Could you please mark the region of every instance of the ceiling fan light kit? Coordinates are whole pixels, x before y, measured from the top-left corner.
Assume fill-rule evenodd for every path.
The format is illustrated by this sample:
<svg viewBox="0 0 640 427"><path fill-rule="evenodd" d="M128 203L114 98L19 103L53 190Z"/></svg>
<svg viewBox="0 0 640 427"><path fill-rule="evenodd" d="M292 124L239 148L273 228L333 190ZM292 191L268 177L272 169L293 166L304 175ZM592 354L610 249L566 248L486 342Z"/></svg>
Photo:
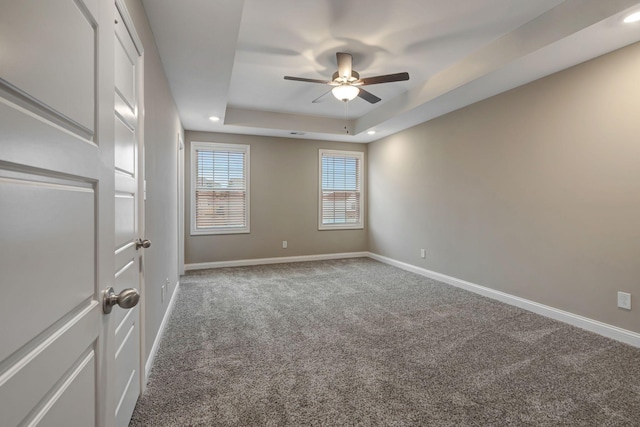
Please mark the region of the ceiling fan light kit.
<svg viewBox="0 0 640 427"><path fill-rule="evenodd" d="M355 86L351 85L347 83L348 84L342 84L333 88L332 91L333 95L339 100L345 102L351 101L359 95L360 89Z"/></svg>
<svg viewBox="0 0 640 427"><path fill-rule="evenodd" d="M378 76L361 79L359 73L352 69L352 55L348 53L339 52L336 53L338 69L333 75L331 80L329 81L299 77L285 76L284 80L290 80L314 83L326 84L334 87L331 91L336 98L341 101L347 102L359 97L372 104L379 102L380 98L361 88L361 86L409 80L409 74L406 72ZM318 102L318 99L311 102Z"/></svg>

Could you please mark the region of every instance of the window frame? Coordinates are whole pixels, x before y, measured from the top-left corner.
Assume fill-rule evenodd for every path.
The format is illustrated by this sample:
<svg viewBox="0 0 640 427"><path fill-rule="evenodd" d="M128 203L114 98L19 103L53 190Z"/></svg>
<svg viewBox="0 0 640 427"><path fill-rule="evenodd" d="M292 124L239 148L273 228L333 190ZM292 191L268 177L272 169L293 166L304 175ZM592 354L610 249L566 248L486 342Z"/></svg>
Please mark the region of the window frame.
<svg viewBox="0 0 640 427"><path fill-rule="evenodd" d="M190 162L191 166L190 173L190 204L191 208L190 217L190 235L211 235L234 234L243 234L250 233L250 145L244 144L232 144L212 142L202 142L192 141L190 145ZM240 152L244 153L245 196L245 225L242 227L233 226L219 227L197 227L196 218L196 198L197 168L196 166L198 150L207 151L225 151Z"/></svg>
<svg viewBox="0 0 640 427"><path fill-rule="evenodd" d="M365 194L364 190L365 182L364 184L365 171L364 152L358 151L354 151L327 149L319 149L318 162L318 230L324 231L329 230L351 230L364 229L364 220L365 216L364 207L364 200ZM334 157L351 158L356 158L359 163L359 187L358 191L360 195L359 206L360 217L358 223L332 224L323 224L323 175L322 160L325 153Z"/></svg>

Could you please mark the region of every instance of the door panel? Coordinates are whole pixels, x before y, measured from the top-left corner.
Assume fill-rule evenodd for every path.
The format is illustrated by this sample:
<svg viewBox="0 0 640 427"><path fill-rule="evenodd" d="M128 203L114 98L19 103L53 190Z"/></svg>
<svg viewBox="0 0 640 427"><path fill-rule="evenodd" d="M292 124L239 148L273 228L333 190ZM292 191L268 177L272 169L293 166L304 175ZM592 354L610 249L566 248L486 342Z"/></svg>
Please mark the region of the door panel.
<svg viewBox="0 0 640 427"><path fill-rule="evenodd" d="M137 258L131 258L131 260L116 274L114 288L120 290L137 285L139 270L137 262ZM135 307L130 310L115 310L111 313L113 321L116 327L116 342L120 343L119 337L118 335L122 325L122 323L126 316L133 316L132 312L138 312L138 307ZM134 320L129 319L128 323L130 323Z"/></svg>
<svg viewBox="0 0 640 427"><path fill-rule="evenodd" d="M15 164L19 171L26 167L41 169L49 175L54 174L62 174L83 177L83 181L95 182L98 178L99 162L97 146L90 140L86 139L80 135L70 135L68 131L55 123L19 105L29 103L24 97L15 101L0 78L0 144L2 148L0 152L0 159L5 162Z"/></svg>
<svg viewBox="0 0 640 427"><path fill-rule="evenodd" d="M49 335L30 351L21 358L23 366L17 367L17 371L6 378L6 382L0 388L0 402L11 409L3 410L3 425L18 425L20 421L24 419L42 402L47 402L46 397L75 362L78 354L93 353L93 348L88 349L84 347L86 343L86 337L96 336L99 331L100 306L94 301L85 305L76 315L62 321L60 326L54 325L55 335Z"/></svg>
<svg viewBox="0 0 640 427"><path fill-rule="evenodd" d="M128 315L121 324L122 328L117 333L117 341L121 343L116 355L116 364L121 372L126 373L125 375L118 375L115 386L116 396L120 396L120 401L116 410L117 425L122 426L128 425L131 415L140 392L139 369L139 362L129 355L136 354L140 345L140 337L137 323L129 322ZM132 311L131 317L135 317L139 316L138 308L133 308Z"/></svg>
<svg viewBox="0 0 640 427"><path fill-rule="evenodd" d="M95 97L96 19L97 1L88 2L65 0L22 0L14 2L4 2L0 16L0 40L2 40L2 60L0 64L0 76L11 85L29 96L37 103L48 107L54 113L62 116L93 133L95 120ZM46 79L41 78L46 73Z"/></svg>
<svg viewBox="0 0 640 427"><path fill-rule="evenodd" d="M136 212L135 207L135 194L118 193L115 198L115 213L116 217L115 232L115 238L116 248L120 248L136 239L136 226L135 216Z"/></svg>
<svg viewBox="0 0 640 427"><path fill-rule="evenodd" d="M139 381L137 381L139 374L136 369L130 373L130 374L125 388L118 404L116 412L116 425L119 426L124 427L128 426L136 404L140 391Z"/></svg>
<svg viewBox="0 0 640 427"><path fill-rule="evenodd" d="M122 32L122 34L118 34L115 47L115 83L116 89L131 110L135 110L136 99L135 92L135 63L137 60L137 53L132 42L126 33Z"/></svg>
<svg viewBox="0 0 640 427"><path fill-rule="evenodd" d="M55 392L49 407L43 408L30 425L55 426L90 426L94 424L96 419L96 409L95 404L96 400L95 391L90 388L94 385L96 368L95 355L91 350L64 380L59 388Z"/></svg>
<svg viewBox="0 0 640 427"><path fill-rule="evenodd" d="M5 173L5 178L0 177L0 199L2 203L2 218L3 226L0 230L0 241L13 243L0 245L0 268L4 281L12 286L3 287L3 296L0 300L0 324L8 325L17 323L21 325L20 329L7 328L0 351L0 360L7 357L75 308L90 301L95 292L94 239L94 190L83 183L52 180L29 174ZM35 295L47 295L47 298L31 298ZM60 289L65 292L51 292Z"/></svg>
<svg viewBox="0 0 640 427"><path fill-rule="evenodd" d="M0 423L4 427L24 425L71 426L112 425L114 416L107 416L115 407L106 396L106 381L112 369L108 356L112 346L107 338L108 318L102 312L102 287L112 283L113 275L107 275L104 266L113 263L113 184L104 171L113 170L113 97L113 71L110 66L97 73L96 64L113 64L113 47L103 39L113 40L113 2L106 0L22 0L3 2L0 16L0 197L0 310Z"/></svg>
<svg viewBox="0 0 640 427"><path fill-rule="evenodd" d="M133 130L128 126L118 117L116 117L115 124L115 165L116 169L123 173L134 177L135 173L135 158L137 142Z"/></svg>
<svg viewBox="0 0 640 427"><path fill-rule="evenodd" d="M109 158L102 156L101 148L111 149L112 143L106 137L98 148L99 135L95 135L97 111L96 95L100 90L95 66L100 53L97 49L100 0L52 0L46 1L25 0L17 2L4 2L0 16L0 34L2 57L0 64L0 248L1 289L0 312L0 410L2 426L33 425L95 425L103 403L97 398L102 386L98 368L105 361L102 340L103 323L97 270L99 223L102 218L95 207L114 203L98 193L101 164L108 164ZM102 76L108 84L113 74L107 73ZM109 124L101 130L108 136Z"/></svg>
<svg viewBox="0 0 640 427"><path fill-rule="evenodd" d="M137 80L140 57L121 16L117 12L114 43L115 55L115 104L114 108L116 169L114 177L115 189L115 266L114 286L117 292L127 288L136 288L142 292L141 281L141 252L136 249L135 243L139 237L139 228L141 221L138 192L140 181L140 169L139 146L142 142L137 131L138 127L138 95L139 85ZM115 329L115 349L114 395L116 400L115 417L117 426L127 427L140 392L143 375L141 371L140 307L137 306L128 311L114 310L111 320Z"/></svg>
<svg viewBox="0 0 640 427"><path fill-rule="evenodd" d="M118 271L126 266L129 262L135 262L136 258L135 242L130 242L125 245L115 252L115 259L116 271Z"/></svg>
<svg viewBox="0 0 640 427"><path fill-rule="evenodd" d="M116 117L120 119L123 123L127 125L133 130L136 128L136 124L137 118L136 111L132 107L123 97L118 91L116 86L115 103Z"/></svg>
<svg viewBox="0 0 640 427"><path fill-rule="evenodd" d="M116 306L111 316L102 313L102 290L107 286L140 287L141 256L135 249L139 223L138 189L139 181L137 124L138 100L137 68L140 58L119 15L114 31L114 2L105 0L23 0L3 3L0 18L0 202L0 287L3 293L0 303L0 404L1 426L36 425L58 426L127 425L141 388L139 308L127 312ZM113 74L118 70L117 86ZM95 66L102 63L99 74Z"/></svg>

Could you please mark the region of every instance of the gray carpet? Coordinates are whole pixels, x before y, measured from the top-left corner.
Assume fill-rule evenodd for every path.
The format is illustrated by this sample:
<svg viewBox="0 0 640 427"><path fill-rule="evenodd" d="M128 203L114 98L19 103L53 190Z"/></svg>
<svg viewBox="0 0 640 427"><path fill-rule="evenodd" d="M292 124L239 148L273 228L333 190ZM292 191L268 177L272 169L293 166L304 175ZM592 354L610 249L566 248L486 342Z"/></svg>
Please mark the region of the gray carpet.
<svg viewBox="0 0 640 427"><path fill-rule="evenodd" d="M364 258L358 259L233 268L194 272L182 278L178 299L154 363L147 390L138 403L130 426L521 426L640 426L640 350L553 320Z"/></svg>

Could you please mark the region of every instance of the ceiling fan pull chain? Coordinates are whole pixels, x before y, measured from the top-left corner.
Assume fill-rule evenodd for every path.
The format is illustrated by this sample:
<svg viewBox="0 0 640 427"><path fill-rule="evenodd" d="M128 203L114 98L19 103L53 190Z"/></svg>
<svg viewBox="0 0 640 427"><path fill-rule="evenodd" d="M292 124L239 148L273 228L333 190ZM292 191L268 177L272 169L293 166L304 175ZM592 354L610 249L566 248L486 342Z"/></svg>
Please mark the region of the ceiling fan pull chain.
<svg viewBox="0 0 640 427"><path fill-rule="evenodd" d="M345 101L345 130L348 135L349 133L349 131L347 126L348 124L348 108L349 100Z"/></svg>

